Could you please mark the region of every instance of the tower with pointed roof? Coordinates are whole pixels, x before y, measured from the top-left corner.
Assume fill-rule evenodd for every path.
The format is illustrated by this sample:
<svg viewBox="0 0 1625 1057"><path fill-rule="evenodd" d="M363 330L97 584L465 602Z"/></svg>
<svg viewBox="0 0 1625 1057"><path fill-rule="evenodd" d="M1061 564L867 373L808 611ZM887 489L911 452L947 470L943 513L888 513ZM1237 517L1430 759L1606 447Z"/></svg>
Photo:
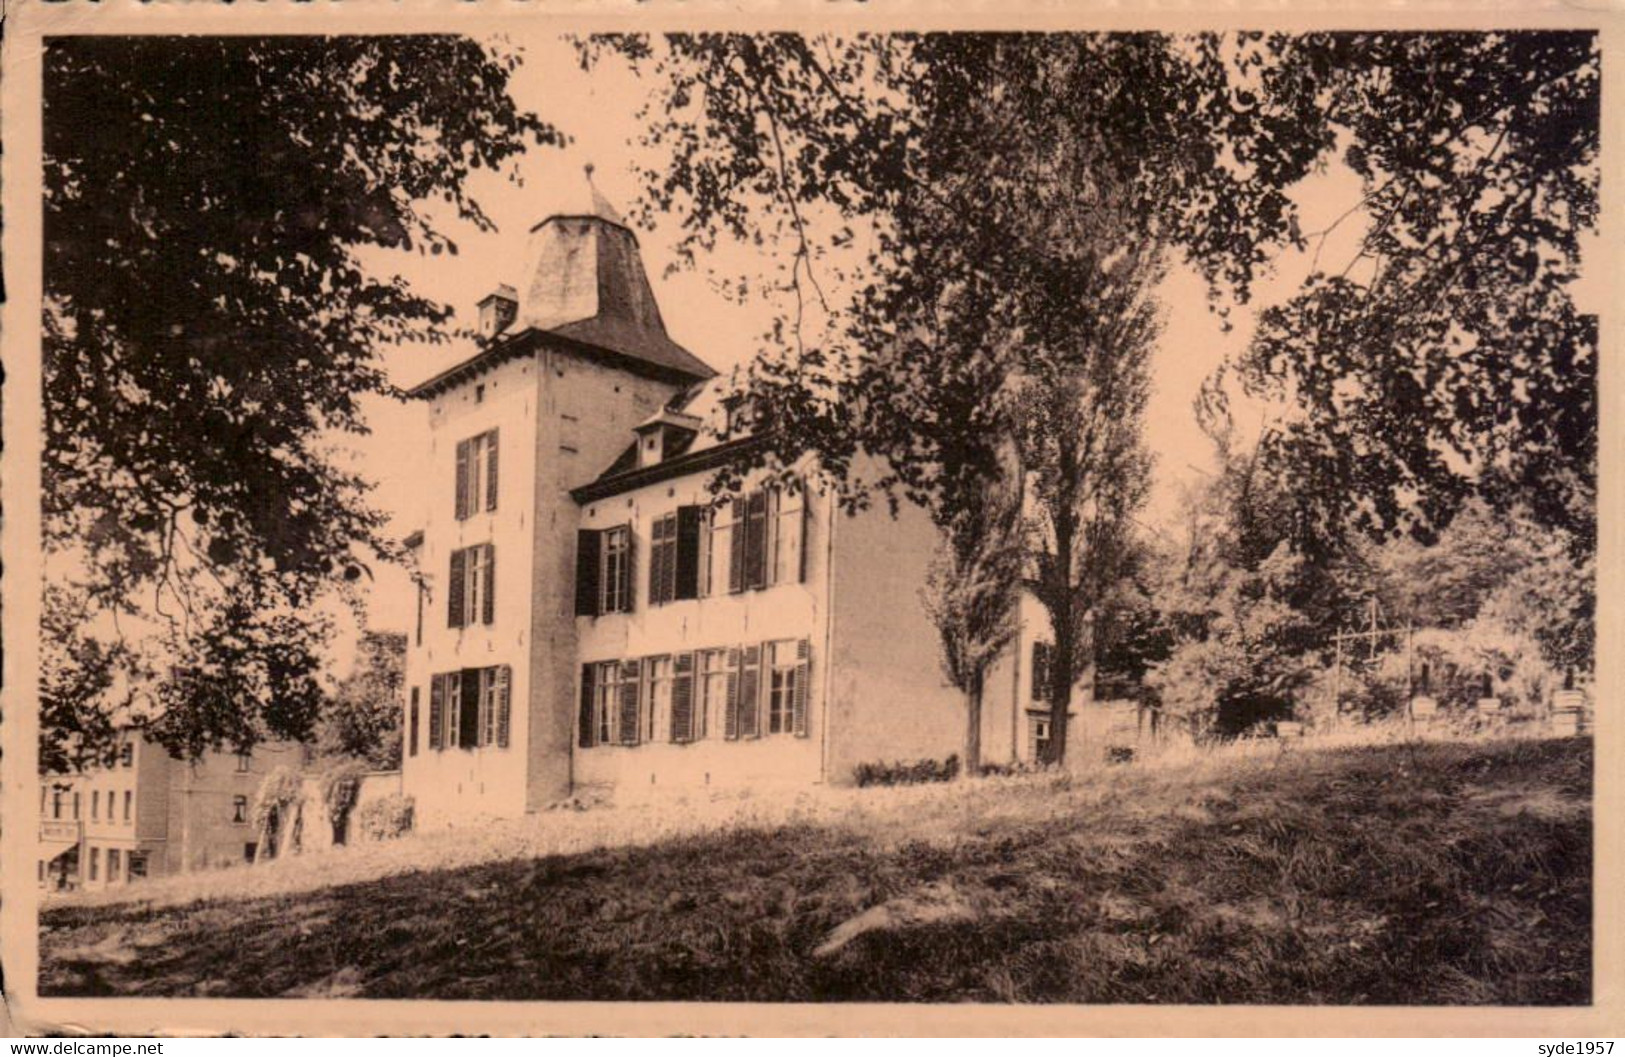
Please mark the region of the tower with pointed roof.
<svg viewBox="0 0 1625 1057"><path fill-rule="evenodd" d="M548 213L529 231L525 272L481 301L478 346L409 391L427 406L429 449L422 470L422 531L411 538L423 582L408 658L407 752L403 779L425 817L513 816L552 803L570 791L574 638L573 585L578 509L569 492L595 479L621 453L628 435L686 389L716 373L671 338L664 326L633 232L593 184L590 169L576 186L559 190Z"/></svg>

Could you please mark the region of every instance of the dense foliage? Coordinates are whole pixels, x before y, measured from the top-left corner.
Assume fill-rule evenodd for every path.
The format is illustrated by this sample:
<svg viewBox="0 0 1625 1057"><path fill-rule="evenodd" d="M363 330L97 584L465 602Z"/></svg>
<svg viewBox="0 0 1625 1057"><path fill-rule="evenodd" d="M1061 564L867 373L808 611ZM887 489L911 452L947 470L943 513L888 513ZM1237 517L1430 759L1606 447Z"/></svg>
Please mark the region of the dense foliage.
<svg viewBox="0 0 1625 1057"><path fill-rule="evenodd" d="M189 758L222 743L245 749L263 737L307 737L321 707L318 652L330 629L310 613L314 599L365 575L367 562L396 556L362 480L333 460L325 439L366 430L357 408L364 395L393 393L376 359L385 344L446 340L449 310L358 264L362 246L455 255L457 246L437 230L429 210L490 226L463 187L475 170L501 167L531 143L558 143L558 133L514 106L506 87L518 59L451 37L77 37L51 38L44 49L44 390L45 394L44 531L50 566L46 621L104 641L157 640L147 709L151 734ZM105 717L118 703L91 695L103 659L93 647L70 646L47 657L42 757L49 765L105 747Z"/></svg>

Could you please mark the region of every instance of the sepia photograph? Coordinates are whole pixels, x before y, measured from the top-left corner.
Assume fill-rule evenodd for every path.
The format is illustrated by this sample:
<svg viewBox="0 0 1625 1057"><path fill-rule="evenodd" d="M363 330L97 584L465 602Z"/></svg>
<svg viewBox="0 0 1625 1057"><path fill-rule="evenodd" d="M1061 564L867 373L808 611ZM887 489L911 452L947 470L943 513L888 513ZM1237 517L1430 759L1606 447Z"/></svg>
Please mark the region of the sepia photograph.
<svg viewBox="0 0 1625 1057"><path fill-rule="evenodd" d="M681 29L471 17L460 31L315 32L237 19L231 31L49 32L20 75L38 81L37 199L5 209L37 210L38 300L7 316L6 376L32 355L39 386L6 393L8 490L37 478L37 555L7 592L6 904L28 901L38 999L242 999L1138 1006L1153 1033L1157 1007L1592 1008L1596 974L1600 351L1612 312L1602 230L1603 40L1599 28L923 28ZM37 354L16 345L36 317Z"/></svg>

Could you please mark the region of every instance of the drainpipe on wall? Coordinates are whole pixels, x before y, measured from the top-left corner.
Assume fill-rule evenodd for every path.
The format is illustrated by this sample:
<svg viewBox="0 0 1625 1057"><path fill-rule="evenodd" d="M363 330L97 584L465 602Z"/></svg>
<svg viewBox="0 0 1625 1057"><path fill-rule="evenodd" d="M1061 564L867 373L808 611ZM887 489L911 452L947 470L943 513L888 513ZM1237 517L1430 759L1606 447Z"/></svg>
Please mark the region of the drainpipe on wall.
<svg viewBox="0 0 1625 1057"><path fill-rule="evenodd" d="M826 540L826 561L824 575L827 584L826 599L824 658L824 706L821 735L821 773L823 784L829 785L831 719L834 700L833 633L835 617L835 566L833 561L835 528L839 515L832 495L828 504Z"/></svg>

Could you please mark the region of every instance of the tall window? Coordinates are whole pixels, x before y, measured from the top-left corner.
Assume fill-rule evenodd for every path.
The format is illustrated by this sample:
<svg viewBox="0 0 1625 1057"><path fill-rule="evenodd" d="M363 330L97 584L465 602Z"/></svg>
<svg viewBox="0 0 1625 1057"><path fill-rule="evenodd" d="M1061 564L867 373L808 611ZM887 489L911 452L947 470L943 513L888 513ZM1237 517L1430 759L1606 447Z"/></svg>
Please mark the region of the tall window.
<svg viewBox="0 0 1625 1057"><path fill-rule="evenodd" d="M456 517L461 520L481 511L495 511L497 504L498 457L497 431L493 430L459 442L457 446Z"/></svg>
<svg viewBox="0 0 1625 1057"><path fill-rule="evenodd" d="M93 790L92 797L92 805L91 818L95 820L99 819L100 811L100 790Z"/></svg>
<svg viewBox="0 0 1625 1057"><path fill-rule="evenodd" d="M624 526L607 530L602 534L599 613L606 613L630 611L630 553L631 539L629 527Z"/></svg>
<svg viewBox="0 0 1625 1057"><path fill-rule="evenodd" d="M133 792L130 790L125 790L123 796L123 821L129 824L132 820L133 798Z"/></svg>
<svg viewBox="0 0 1625 1057"><path fill-rule="evenodd" d="M642 740L648 742L664 739L660 733L672 729L670 721L673 685L673 659L668 656L650 658L643 666L648 689L643 695L641 717L643 725Z"/></svg>
<svg viewBox="0 0 1625 1057"><path fill-rule="evenodd" d="M233 797L233 812L232 823L237 824L246 824L248 820L248 798L244 795L238 795Z"/></svg>
<svg viewBox="0 0 1625 1057"><path fill-rule="evenodd" d="M241 752L236 755L236 769L238 773L245 773L249 772L251 768L252 756L250 752Z"/></svg>
<svg viewBox="0 0 1625 1057"><path fill-rule="evenodd" d="M107 879L110 883L118 880L120 871L121 859L120 849L108 849L108 874Z"/></svg>
<svg viewBox="0 0 1625 1057"><path fill-rule="evenodd" d="M77 821L81 818L81 792L75 791L72 798L73 819Z"/></svg>
<svg viewBox="0 0 1625 1057"><path fill-rule="evenodd" d="M775 584L798 582L802 580L803 516L803 489L798 485L784 488L776 487L769 491L769 584Z"/></svg>
<svg viewBox="0 0 1625 1057"><path fill-rule="evenodd" d="M797 684L800 672L796 641L787 640L769 643L766 661L768 668L768 705L767 734L792 733Z"/></svg>
<svg viewBox="0 0 1625 1057"><path fill-rule="evenodd" d="M724 729L728 682L727 649L703 650L699 656L697 719L698 727L696 738L704 738Z"/></svg>
<svg viewBox="0 0 1625 1057"><path fill-rule="evenodd" d="M448 594L448 626L459 628L479 623L490 624L494 623L494 547L490 544L481 544L452 551L450 558L450 586Z"/></svg>
<svg viewBox="0 0 1625 1057"><path fill-rule="evenodd" d="M133 754L134 746L133 742L126 741L121 747L120 754L120 762L122 766L128 768L133 766Z"/></svg>
<svg viewBox="0 0 1625 1057"><path fill-rule="evenodd" d="M591 665L592 685L592 720L594 743L600 745L612 744L617 740L618 722L618 712L622 686L621 667L617 660Z"/></svg>
<svg viewBox="0 0 1625 1057"><path fill-rule="evenodd" d="M100 849L96 847L90 848L89 869L89 879L93 881L99 879L100 859Z"/></svg>

